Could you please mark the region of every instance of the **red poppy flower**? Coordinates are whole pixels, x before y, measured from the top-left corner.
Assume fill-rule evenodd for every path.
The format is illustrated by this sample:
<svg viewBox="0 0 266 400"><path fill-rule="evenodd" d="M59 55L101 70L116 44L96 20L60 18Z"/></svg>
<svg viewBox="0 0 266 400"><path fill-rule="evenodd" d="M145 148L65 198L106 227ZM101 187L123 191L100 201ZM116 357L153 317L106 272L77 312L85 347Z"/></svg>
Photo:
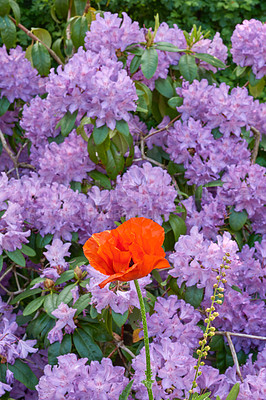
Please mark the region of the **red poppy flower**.
<svg viewBox="0 0 266 400"><path fill-rule="evenodd" d="M162 247L164 239L164 230L160 225L149 219L141 217L139 218L133 218L125 222L115 229L94 234L88 239L83 248L85 256L89 261L91 266L100 272L110 276L99 285L102 289L108 283L115 281L129 281L144 277L156 268L161 269L171 267L165 257L165 253Z"/></svg>

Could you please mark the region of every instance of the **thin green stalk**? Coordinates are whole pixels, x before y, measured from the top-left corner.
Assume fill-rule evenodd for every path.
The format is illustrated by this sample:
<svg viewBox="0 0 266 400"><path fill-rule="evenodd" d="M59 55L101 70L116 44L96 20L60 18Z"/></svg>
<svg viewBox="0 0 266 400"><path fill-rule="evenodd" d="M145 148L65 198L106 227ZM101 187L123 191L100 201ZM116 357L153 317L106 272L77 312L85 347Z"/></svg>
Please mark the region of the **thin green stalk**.
<svg viewBox="0 0 266 400"><path fill-rule="evenodd" d="M146 373L146 378L147 379L142 382L145 386L146 387L148 392L149 400L154 400L154 399L152 391L152 373L150 359L149 341L147 324L145 307L138 280L134 280L134 281L138 296L140 305L141 315L143 324L144 340L146 359L146 368L145 375Z"/></svg>

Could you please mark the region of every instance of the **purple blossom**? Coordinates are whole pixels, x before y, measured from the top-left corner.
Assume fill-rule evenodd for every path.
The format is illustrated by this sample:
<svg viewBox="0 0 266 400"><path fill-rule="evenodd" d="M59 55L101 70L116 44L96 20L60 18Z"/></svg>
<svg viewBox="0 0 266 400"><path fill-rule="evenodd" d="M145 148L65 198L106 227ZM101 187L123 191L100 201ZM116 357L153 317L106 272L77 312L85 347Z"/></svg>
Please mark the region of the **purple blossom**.
<svg viewBox="0 0 266 400"><path fill-rule="evenodd" d="M43 253L49 262L49 263L51 267L55 267L59 266L65 269L68 267L68 263L66 262L64 258L69 256L70 255L69 248L71 245L71 243L64 243L59 239L53 239L53 241L51 245L47 245L44 247L48 250L47 251Z"/></svg>
<svg viewBox="0 0 266 400"><path fill-rule="evenodd" d="M192 51L196 52L197 53L205 53L213 56L225 63L227 58L227 53L228 51L227 46L224 45L219 32L217 32L214 37L213 40L207 39L202 39L195 43L192 47ZM217 72L217 68L214 67L206 62L200 61L200 66L207 70L210 70L214 72L214 73Z"/></svg>
<svg viewBox="0 0 266 400"><path fill-rule="evenodd" d="M72 308L68 307L68 305L61 302L57 309L52 312L52 316L53 314L58 320L56 323L55 327L49 332L47 337L51 344L55 342L55 341L59 341L61 344L63 337L63 333L62 329L64 328L66 334L68 334L73 333L73 332L76 328L76 326L73 319L75 314L77 310Z"/></svg>
<svg viewBox="0 0 266 400"><path fill-rule="evenodd" d="M90 398L96 400L117 400L123 390L128 382L128 378L124 377L124 368L117 366L113 367L111 359L102 358L101 364L97 361L92 361L90 365L85 365L88 358L83 358L78 360L76 354L69 354L58 357L58 366L53 366L47 365L44 370L44 374L40 379L39 383L36 387L39 395L39 400L72 399L72 400Z"/></svg>
<svg viewBox="0 0 266 400"><path fill-rule="evenodd" d="M266 73L266 27L265 23L254 19L249 20L245 20L240 24L236 25L235 29L231 38L232 43L232 47L231 51L233 58L234 62L242 67L247 66L251 66L252 70L255 75L257 79L261 79Z"/></svg>
<svg viewBox="0 0 266 400"><path fill-rule="evenodd" d="M148 162L141 167L135 165L131 166L128 170L122 177L118 176L117 179L117 184L112 196L114 200L119 206L121 210L121 215L125 216L128 219L136 216L150 218L161 224L163 221L162 217L163 215L165 220L168 220L170 212L175 211L176 207L174 201L177 195L177 192L171 184L171 178L169 174L160 167L154 167Z"/></svg>
<svg viewBox="0 0 266 400"><path fill-rule="evenodd" d="M44 80L37 75L37 70L33 69L29 60L25 58L25 53L20 46L9 50L9 55L4 44L0 49L0 85L1 99L4 95L12 104L15 99L21 99L26 102L31 100L33 96L41 92L42 80Z"/></svg>

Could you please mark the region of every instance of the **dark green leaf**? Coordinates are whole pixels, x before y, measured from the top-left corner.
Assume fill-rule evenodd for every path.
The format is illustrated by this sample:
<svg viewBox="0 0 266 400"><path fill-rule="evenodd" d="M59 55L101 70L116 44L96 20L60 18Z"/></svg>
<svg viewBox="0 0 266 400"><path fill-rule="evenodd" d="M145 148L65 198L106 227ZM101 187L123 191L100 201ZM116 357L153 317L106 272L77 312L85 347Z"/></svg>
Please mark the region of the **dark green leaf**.
<svg viewBox="0 0 266 400"><path fill-rule="evenodd" d="M107 161L105 165L106 171L108 175L111 179L115 179L120 172L122 172L124 165L124 159L123 154L119 152L117 148L113 142L111 142L110 145L110 149L107 150Z"/></svg>
<svg viewBox="0 0 266 400"><path fill-rule="evenodd" d="M170 214L169 218L169 222L170 224L174 234L175 240L177 242L180 236L181 235L185 235L187 230L186 225L183 219L180 217L174 214Z"/></svg>
<svg viewBox="0 0 266 400"><path fill-rule="evenodd" d="M10 13L10 7L9 0L0 0L0 16L3 17L8 14Z"/></svg>
<svg viewBox="0 0 266 400"><path fill-rule="evenodd" d="M43 237L44 236L42 236L38 233L36 237L36 246L41 249L45 247L47 245L52 241L53 236L52 234L48 234Z"/></svg>
<svg viewBox="0 0 266 400"><path fill-rule="evenodd" d="M131 390L132 386L134 382L134 378L133 380L129 382L121 394L120 393L119 400L127 400Z"/></svg>
<svg viewBox="0 0 266 400"><path fill-rule="evenodd" d="M16 41L16 27L14 23L9 19L8 15L3 16L5 17L0 17L0 29L2 40L6 47L8 49L14 46Z"/></svg>
<svg viewBox="0 0 266 400"><path fill-rule="evenodd" d="M39 42L37 42L33 45L31 53L33 66L37 69L40 75L42 75L46 76L49 74L51 66L51 59L48 50Z"/></svg>
<svg viewBox="0 0 266 400"><path fill-rule="evenodd" d="M9 258L13 261L18 265L25 267L26 263L25 259L21 251L22 250L17 249L16 250L12 252L6 251L5 252Z"/></svg>
<svg viewBox="0 0 266 400"><path fill-rule="evenodd" d="M141 57L141 69L143 73L143 74L147 79L151 79L154 74L155 74L158 64L158 55L157 51L153 48L150 48L146 49Z"/></svg>
<svg viewBox="0 0 266 400"><path fill-rule="evenodd" d="M84 45L84 40L86 33L88 30L89 29L88 24L87 18L84 16L80 16L82 17L78 17L71 26L71 38L75 48L78 49L79 47Z"/></svg>
<svg viewBox="0 0 266 400"><path fill-rule="evenodd" d="M76 283L72 283L72 284L67 285L60 293L58 296L57 302L57 306L58 306L63 302L64 304L68 304L73 298L71 291L76 285Z"/></svg>
<svg viewBox="0 0 266 400"><path fill-rule="evenodd" d="M17 358L15 361L14 365L9 364L9 368L12 373L13 371L14 377L15 379L24 384L27 388L31 390L35 390L35 386L38 384L38 380L36 376L28 365Z"/></svg>
<svg viewBox="0 0 266 400"><path fill-rule="evenodd" d="M96 170L92 171L87 174L98 183L98 184L106 189L111 190L111 184L110 180L107 176L100 172Z"/></svg>
<svg viewBox="0 0 266 400"><path fill-rule="evenodd" d="M128 124L127 122L123 120L118 120L120 121L116 121L116 129L125 136L130 136L130 132L129 129Z"/></svg>
<svg viewBox="0 0 266 400"><path fill-rule="evenodd" d="M194 307L196 308L200 306L202 299L203 301L204 289L198 289L196 285L193 286L187 287L185 291L185 296L184 298L186 302L190 304Z"/></svg>
<svg viewBox="0 0 266 400"><path fill-rule="evenodd" d="M44 306L44 308L46 312L51 318L56 319L56 317L52 315L52 313L56 308L57 310L58 306L60 303L58 305L58 295L54 293L51 293L45 297Z"/></svg>
<svg viewBox="0 0 266 400"><path fill-rule="evenodd" d="M40 28L32 28L31 30L33 34L43 42L46 46L50 48L51 47L52 39L50 34L46 29Z"/></svg>
<svg viewBox="0 0 266 400"><path fill-rule="evenodd" d="M73 269L77 266L88 265L88 259L84 256L77 256L79 257L75 257L75 258L70 260L69 263L70 264L72 269Z"/></svg>
<svg viewBox="0 0 266 400"><path fill-rule="evenodd" d="M82 15L84 12L84 11L86 4L87 0L74 0L76 14L78 15Z"/></svg>
<svg viewBox="0 0 266 400"><path fill-rule="evenodd" d="M96 145L97 146L101 144L107 139L109 132L108 126L104 125L98 128L96 126L94 127L92 137L93 135L93 139Z"/></svg>
<svg viewBox="0 0 266 400"><path fill-rule="evenodd" d="M142 56L143 52L144 54L144 49L141 47L133 47L126 49L126 51L133 54L138 56Z"/></svg>
<svg viewBox="0 0 266 400"><path fill-rule="evenodd" d="M161 41L163 42L156 42L155 45L158 50L172 52L182 52L186 51L184 49L180 49L171 43L165 42Z"/></svg>
<svg viewBox="0 0 266 400"><path fill-rule="evenodd" d="M40 296L29 303L25 308L23 312L23 315L26 316L31 314L38 310L42 305L45 299L45 297L44 296Z"/></svg>
<svg viewBox="0 0 266 400"><path fill-rule="evenodd" d="M130 73L133 74L137 71L140 66L141 62L141 57L137 55L135 55L132 60L130 64Z"/></svg>
<svg viewBox="0 0 266 400"><path fill-rule="evenodd" d="M15 304L21 300L34 295L42 292L42 289L40 288L36 288L34 289L28 289L18 295L13 299L12 299L10 303L11 305Z"/></svg>
<svg viewBox="0 0 266 400"><path fill-rule="evenodd" d="M120 329L124 324L125 324L128 318L129 312L127 311L123 314L115 313L112 309L112 317L114 321Z"/></svg>
<svg viewBox="0 0 266 400"><path fill-rule="evenodd" d="M90 302L91 295L88 293L85 294L80 296L77 300L73 305L73 308L77 310L75 314L75 316L77 316L86 308L87 308Z"/></svg>
<svg viewBox="0 0 266 400"><path fill-rule="evenodd" d="M96 147L95 143L93 139L92 135L91 135L88 140L87 150L90 158L93 163L98 164L99 160L98 159Z"/></svg>
<svg viewBox="0 0 266 400"><path fill-rule="evenodd" d="M22 244L21 252L24 254L30 256L28 257L32 257L36 256L36 252L30 247L24 244Z"/></svg>
<svg viewBox="0 0 266 400"><path fill-rule="evenodd" d="M191 55L194 56L194 57L208 63L217 68L226 68L226 66L222 61L215 57L209 54L205 53L196 53Z"/></svg>
<svg viewBox="0 0 266 400"><path fill-rule="evenodd" d="M179 97L180 96L177 96L173 97L168 100L168 104L171 108L176 109L176 108L181 106L183 103L183 98Z"/></svg>
<svg viewBox="0 0 266 400"><path fill-rule="evenodd" d="M3 265L3 255L0 255L0 273L2 271Z"/></svg>
<svg viewBox="0 0 266 400"><path fill-rule="evenodd" d="M9 107L10 103L7 98L3 96L0 100L0 117L5 114Z"/></svg>
<svg viewBox="0 0 266 400"><path fill-rule="evenodd" d="M121 154L123 155L127 152L129 145L128 146L127 136L124 135L117 131L115 131L115 135L112 138L113 143L114 143Z"/></svg>
<svg viewBox="0 0 266 400"><path fill-rule="evenodd" d="M226 400L236 400L239 393L240 388L240 384L238 383L236 383L232 388L229 393L227 397L226 396Z"/></svg>
<svg viewBox="0 0 266 400"><path fill-rule="evenodd" d="M56 365L58 361L57 362L57 357L61 355L67 354L71 352L72 344L71 335L66 334L63 338L62 342L55 342L51 344L48 348L48 363L51 365Z"/></svg>
<svg viewBox="0 0 266 400"><path fill-rule="evenodd" d="M55 0L55 9L57 14L60 18L65 19L67 16L69 5L69 0Z"/></svg>
<svg viewBox="0 0 266 400"><path fill-rule="evenodd" d="M233 208L230 210L229 221L230 226L233 230L234 231L239 231L245 224L247 220L248 216L247 212L244 210L240 212L236 212Z"/></svg>
<svg viewBox="0 0 266 400"><path fill-rule="evenodd" d="M72 279L73 277L74 279L74 270L68 270L64 272L63 272L57 280L56 279L55 285L59 285L60 284L68 281Z"/></svg>
<svg viewBox="0 0 266 400"><path fill-rule="evenodd" d="M169 99L175 95L175 93L174 89L172 85L172 80L169 76L165 79L161 78L158 78L155 82L155 87L158 92L167 98L169 98Z"/></svg>
<svg viewBox="0 0 266 400"><path fill-rule="evenodd" d="M56 129L60 127L61 127L61 133L64 137L68 135L74 128L76 119L78 112L78 110L76 110L72 115L69 110L67 112L61 120L57 123L56 128Z"/></svg>
<svg viewBox="0 0 266 400"><path fill-rule="evenodd" d="M187 54L180 57L179 64L178 63L180 73L183 77L185 79L191 83L197 76L197 66L195 60L196 59L192 56Z"/></svg>
<svg viewBox="0 0 266 400"><path fill-rule="evenodd" d="M64 64L65 59L62 53L61 48L61 44L63 39L61 38L59 38L53 43L52 48L52 49L57 55L61 60Z"/></svg>
<svg viewBox="0 0 266 400"><path fill-rule="evenodd" d="M88 358L88 362L95 360L101 360L103 356L102 352L100 348L95 342L92 336L93 335L88 334L88 332L81 329L75 329L73 336L73 341L77 351L80 356L80 357L85 358L84 357Z"/></svg>

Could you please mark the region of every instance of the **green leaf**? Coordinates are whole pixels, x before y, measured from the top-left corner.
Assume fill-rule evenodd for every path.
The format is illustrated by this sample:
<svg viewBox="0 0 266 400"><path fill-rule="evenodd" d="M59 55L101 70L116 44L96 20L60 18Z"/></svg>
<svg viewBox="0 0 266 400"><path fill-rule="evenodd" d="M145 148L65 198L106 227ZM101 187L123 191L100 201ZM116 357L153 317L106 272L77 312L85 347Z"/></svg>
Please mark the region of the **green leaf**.
<svg viewBox="0 0 266 400"><path fill-rule="evenodd" d="M31 53L33 66L37 69L40 75L42 75L46 76L49 74L51 66L51 59L48 50L39 42L37 42L33 45Z"/></svg>
<svg viewBox="0 0 266 400"><path fill-rule="evenodd" d="M202 186L204 187L219 187L223 186L224 182L220 180L214 180L216 181L212 181L207 183Z"/></svg>
<svg viewBox="0 0 266 400"><path fill-rule="evenodd" d="M167 98L170 98L174 96L175 94L174 88L173 88L172 84L172 80L168 75L166 79L160 78L158 78L155 82L155 87L158 92Z"/></svg>
<svg viewBox="0 0 266 400"><path fill-rule="evenodd" d="M110 149L107 150L107 161L105 165L106 171L108 175L111 179L115 179L119 173L123 171L124 165L124 159L123 154L120 153L117 148L113 142L111 142L110 145Z"/></svg>
<svg viewBox="0 0 266 400"><path fill-rule="evenodd" d="M73 336L73 341L77 351L80 356L80 357L85 358L84 357L88 358L88 361L98 360L99 361L101 360L103 356L102 352L100 348L95 342L92 336L93 335L88 334L88 331L85 332L84 330L80 329L75 329Z"/></svg>
<svg viewBox="0 0 266 400"><path fill-rule="evenodd" d="M68 304L73 298L71 291L76 285L76 283L72 283L72 284L67 285L60 293L58 296L57 302L57 306L58 306L63 302L64 304Z"/></svg>
<svg viewBox="0 0 266 400"><path fill-rule="evenodd" d="M73 277L74 279L74 270L70 269L72 270L68 270L62 273L58 279L56 280L55 285L59 285L60 284L68 281L72 279Z"/></svg>
<svg viewBox="0 0 266 400"><path fill-rule="evenodd" d="M2 271L3 265L3 255L0 255L0 273Z"/></svg>
<svg viewBox="0 0 266 400"><path fill-rule="evenodd" d="M143 48L138 46L139 47L135 47L127 48L126 51L133 54L138 56L142 56L143 52L144 54L144 50Z"/></svg>
<svg viewBox="0 0 266 400"><path fill-rule="evenodd" d="M183 52L187 50L183 49L180 49L171 43L165 42L161 41L163 42L157 42L156 41L155 46L158 50L172 52Z"/></svg>
<svg viewBox="0 0 266 400"><path fill-rule="evenodd" d="M52 46L52 49L57 55L61 60L64 64L65 60L65 59L61 51L61 45L63 38L59 38L56 40L55 41Z"/></svg>
<svg viewBox="0 0 266 400"><path fill-rule="evenodd" d="M196 54L192 54L192 56L203 61L208 63L217 68L226 68L226 66L222 61L215 57L209 54L203 53L194 53Z"/></svg>
<svg viewBox="0 0 266 400"><path fill-rule="evenodd" d="M44 296L40 296L29 303L25 308L23 312L23 316L26 316L31 314L38 310L42 305L45 299L45 297Z"/></svg>
<svg viewBox="0 0 266 400"><path fill-rule="evenodd" d="M75 11L77 15L82 15L84 12L85 7L86 3L86 0L74 0L75 7Z"/></svg>
<svg viewBox="0 0 266 400"><path fill-rule="evenodd" d="M154 74L155 74L158 64L158 55L157 51L153 48L149 47L151 48L146 49L141 57L141 69L143 73L143 74L147 79L151 79Z"/></svg>
<svg viewBox="0 0 266 400"><path fill-rule="evenodd" d="M79 126L76 129L77 134L82 136L83 140L84 139L87 143L89 139L85 131L84 126L90 124L92 124L92 122L91 118L84 116L81 121Z"/></svg>
<svg viewBox="0 0 266 400"><path fill-rule="evenodd" d="M96 146L96 150L97 154L101 161L104 166L107 162L107 150L111 149L110 148L111 143L109 135L108 135L105 141L101 144Z"/></svg>
<svg viewBox="0 0 266 400"><path fill-rule="evenodd" d="M52 241L53 236L52 234L48 234L43 237L44 236L42 236L38 233L36 237L36 246L40 249L44 248L47 245Z"/></svg>
<svg viewBox="0 0 266 400"><path fill-rule="evenodd" d="M40 288L37 288L33 289L28 289L21 293L11 300L10 304L12 305L15 304L21 300L34 295L42 292L42 289Z"/></svg>
<svg viewBox="0 0 266 400"><path fill-rule="evenodd" d="M84 45L84 40L86 33L88 30L89 29L88 24L87 18L84 16L80 16L82 17L78 17L71 26L71 37L73 44L76 49L80 48L79 47Z"/></svg>
<svg viewBox="0 0 266 400"><path fill-rule="evenodd" d="M226 396L226 400L236 400L239 393L240 388L240 384L238 383L236 383L232 388L229 393L227 397Z"/></svg>
<svg viewBox="0 0 266 400"><path fill-rule="evenodd" d="M129 382L121 394L120 393L119 400L127 400L131 390L132 386L134 382L134 378L133 380Z"/></svg>
<svg viewBox="0 0 266 400"><path fill-rule="evenodd" d="M168 100L168 104L172 109L176 109L176 108L181 106L183 103L183 98L179 97L180 96L177 96L173 97Z"/></svg>
<svg viewBox="0 0 266 400"><path fill-rule="evenodd" d="M56 319L56 317L51 314L54 310L58 308L58 295L54 293L52 293L48 295L45 297L44 305L44 308L46 312L51 318Z"/></svg>
<svg viewBox="0 0 266 400"><path fill-rule="evenodd" d="M263 77L261 80L259 80L257 84L253 86L250 83L249 86L249 90L252 96L256 98L256 97L260 96L260 95L263 91L265 85L265 81Z"/></svg>
<svg viewBox="0 0 266 400"><path fill-rule="evenodd" d="M63 338L62 342L55 342L51 344L48 348L48 363L51 365L56 365L58 361L57 360L58 356L67 354L71 352L72 344L71 335L67 334L63 336Z"/></svg>
<svg viewBox="0 0 266 400"><path fill-rule="evenodd" d="M89 263L87 258L86 257L82 255L83 256L78 256L70 260L69 263L70 264L72 269L73 269L77 266L88 265L88 263Z"/></svg>
<svg viewBox="0 0 266 400"><path fill-rule="evenodd" d="M103 143L107 138L109 134L109 130L107 126L105 125L102 126L98 128L95 126L92 133L93 139L96 145L97 146Z"/></svg>
<svg viewBox="0 0 266 400"><path fill-rule="evenodd" d="M187 54L182 56L181 57L178 64L180 73L183 77L185 79L191 83L193 82L193 81L197 76L197 66L195 60L196 59L192 56Z"/></svg>
<svg viewBox="0 0 266 400"><path fill-rule="evenodd" d="M123 120L118 120L120 121L116 121L116 129L125 136L130 136L130 132L129 129L128 124L127 122Z"/></svg>
<svg viewBox="0 0 266 400"><path fill-rule="evenodd" d="M61 127L61 133L65 138L74 128L76 119L78 112L78 110L77 110L71 114L70 111L67 111L67 112L61 120L57 123L56 128L56 129L60 127Z"/></svg>
<svg viewBox="0 0 266 400"><path fill-rule="evenodd" d="M243 76L247 68L247 66L243 67L242 68L239 64L234 71L236 75L236 77L241 77L242 74Z"/></svg>
<svg viewBox="0 0 266 400"><path fill-rule="evenodd" d="M13 371L14 377L15 379L24 384L27 388L31 390L35 390L35 386L38 384L38 380L36 376L28 365L20 360L18 357L13 365L9 364L8 368L9 368L12 373Z"/></svg>
<svg viewBox="0 0 266 400"><path fill-rule="evenodd" d="M11 252L5 250L5 252L9 258L13 261L18 265L25 267L26 263L25 259L21 251L22 250L16 249L15 251Z"/></svg>
<svg viewBox="0 0 266 400"><path fill-rule="evenodd" d="M80 296L74 304L73 303L73 308L77 310L75 314L75 316L77 316L86 308L87 308L90 302L91 294L87 293L85 294Z"/></svg>
<svg viewBox="0 0 266 400"><path fill-rule="evenodd" d="M0 117L5 114L9 107L11 103L9 102L7 98L3 96L0 100Z"/></svg>
<svg viewBox="0 0 266 400"><path fill-rule="evenodd" d="M123 314L117 313L112 310L112 317L114 321L120 329L124 324L125 324L128 318L129 312L127 311Z"/></svg>
<svg viewBox="0 0 266 400"><path fill-rule="evenodd" d="M52 39L50 34L46 29L40 28L32 28L31 31L33 34L45 44L46 44L46 46L50 48L51 47Z"/></svg>
<svg viewBox="0 0 266 400"><path fill-rule="evenodd" d="M16 41L16 27L14 23L9 19L8 15L3 16L5 17L0 17L0 26L1 36L2 40L6 47L8 49L14 46Z"/></svg>
<svg viewBox="0 0 266 400"><path fill-rule="evenodd" d="M127 138L121 133L116 130L115 133L115 134L112 138L113 144L114 142L116 146L120 153L124 155L127 151L129 146L127 140Z"/></svg>
<svg viewBox="0 0 266 400"><path fill-rule="evenodd" d="M21 252L26 255L30 257L32 257L36 256L36 252L30 247L24 244L22 244Z"/></svg>
<svg viewBox="0 0 266 400"><path fill-rule="evenodd" d="M187 287L185 291L185 293L184 300L195 308L199 307L203 299L204 291L204 289L199 289L198 290L197 285L192 285L194 286Z"/></svg>
<svg viewBox="0 0 266 400"><path fill-rule="evenodd" d="M92 162L94 162L96 164L100 163L99 162L97 154L96 146L94 141L92 135L91 135L88 140L87 150L90 158Z"/></svg>
<svg viewBox="0 0 266 400"><path fill-rule="evenodd" d="M248 216L247 212L244 210L240 212L236 212L233 208L230 211L229 220L229 224L233 231L239 231L245 224L247 220Z"/></svg>
<svg viewBox="0 0 266 400"><path fill-rule="evenodd" d="M174 234L175 240L177 242L180 236L181 235L185 235L187 230L186 225L183 219L180 217L174 214L170 214L169 218L169 222L170 224Z"/></svg>
<svg viewBox="0 0 266 400"><path fill-rule="evenodd" d="M110 180L107 176L100 172L96 170L89 172L88 174L91 178L95 180L95 182L106 189L111 190L111 184Z"/></svg>
<svg viewBox="0 0 266 400"><path fill-rule="evenodd" d="M197 394L199 393L194 393L193 397L191 398L194 400L210 400L210 397L209 397L211 394L211 392L206 392L208 393L205 393L201 395Z"/></svg>
<svg viewBox="0 0 266 400"><path fill-rule="evenodd" d="M132 60L130 64L130 73L133 74L137 71L140 66L141 62L141 56L135 55Z"/></svg>
<svg viewBox="0 0 266 400"><path fill-rule="evenodd" d="M59 17L60 18L65 19L67 16L69 5L69 0L55 0L54 5L55 3L55 8L56 12Z"/></svg>
<svg viewBox="0 0 266 400"><path fill-rule="evenodd" d="M3 17L8 14L10 13L10 7L9 0L0 0L0 16Z"/></svg>

